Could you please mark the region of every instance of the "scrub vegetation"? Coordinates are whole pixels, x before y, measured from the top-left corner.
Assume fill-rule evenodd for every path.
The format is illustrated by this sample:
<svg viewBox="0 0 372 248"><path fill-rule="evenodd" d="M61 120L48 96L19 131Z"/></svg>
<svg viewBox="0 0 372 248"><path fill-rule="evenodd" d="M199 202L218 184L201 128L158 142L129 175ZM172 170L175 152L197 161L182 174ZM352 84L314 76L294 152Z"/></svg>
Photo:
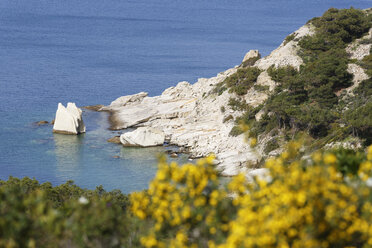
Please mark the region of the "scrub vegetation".
<svg viewBox="0 0 372 248"><path fill-rule="evenodd" d="M297 133L305 131L314 139L328 141L342 140L351 135L359 138L368 146L372 141L372 114L370 110L372 105L372 84L371 78L364 81L352 91L353 97L345 97L344 90L352 85L353 75L347 71L348 64L352 62L345 49L350 42L365 35L371 27L371 16L363 11L351 8L339 10L331 8L323 16L309 21L315 28L315 34L311 36L304 36L298 43L300 48L298 54L305 61L298 71L290 66L277 68L273 66L268 69L269 76L276 82L277 86L264 105L260 107L264 112L262 117L258 122L255 117L258 109L247 109L242 117L237 119L237 123L242 122L250 127L250 137L256 137L261 134L270 132L274 129L278 129L285 135L293 136ZM368 55L359 63L369 76L372 76L372 55ZM234 83L224 84L230 88ZM231 76L229 80L237 78Z"/></svg>

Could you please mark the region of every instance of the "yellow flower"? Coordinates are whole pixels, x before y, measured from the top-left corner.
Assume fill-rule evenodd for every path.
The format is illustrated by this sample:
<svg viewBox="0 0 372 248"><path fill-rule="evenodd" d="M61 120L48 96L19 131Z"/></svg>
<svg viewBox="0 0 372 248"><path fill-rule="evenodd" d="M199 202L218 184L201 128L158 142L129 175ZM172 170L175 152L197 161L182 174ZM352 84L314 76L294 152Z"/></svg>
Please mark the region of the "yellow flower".
<svg viewBox="0 0 372 248"><path fill-rule="evenodd" d="M334 164L337 160L336 156L333 154L326 154L324 158L324 162L327 164Z"/></svg>
<svg viewBox="0 0 372 248"><path fill-rule="evenodd" d="M250 146L253 147L255 147L257 143L257 138L251 138L250 142Z"/></svg>
<svg viewBox="0 0 372 248"><path fill-rule="evenodd" d="M368 160L372 160L372 145L370 145L367 149L367 158Z"/></svg>

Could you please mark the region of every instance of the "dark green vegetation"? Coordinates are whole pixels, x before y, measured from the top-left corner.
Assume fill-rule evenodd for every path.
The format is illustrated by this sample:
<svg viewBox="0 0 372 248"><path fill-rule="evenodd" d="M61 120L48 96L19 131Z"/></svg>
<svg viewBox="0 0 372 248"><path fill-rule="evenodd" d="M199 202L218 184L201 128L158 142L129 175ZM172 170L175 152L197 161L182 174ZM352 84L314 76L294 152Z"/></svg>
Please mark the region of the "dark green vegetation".
<svg viewBox="0 0 372 248"><path fill-rule="evenodd" d="M348 64L355 61L350 60L345 49L349 43L366 34L371 26L371 16L363 11L351 8L339 10L331 8L321 17L315 18L309 21L315 28L315 34L311 36L304 36L298 43L300 47L298 54L304 62L298 71L293 67L269 68L268 72L270 76L278 85L264 105L258 108L245 110L245 114L236 121L242 121L250 127L250 137L256 137L260 134L271 132L275 129L279 130L288 138L293 138L299 131L305 131L314 139L318 139L319 146L333 141L342 140L351 135L361 138L367 145L372 143L372 80L370 79L364 81L354 89L353 96L345 96L344 89L352 85L353 75L347 72ZM372 54L357 62L365 69L368 75L372 77ZM226 86L231 87L236 86L232 81L239 82L236 76L228 78ZM255 114L261 109L265 112L259 122L255 120ZM245 88L239 85L239 89L244 89L252 86L248 83ZM236 130L231 134L239 134ZM288 36L288 41L294 38ZM237 91L230 88L233 93Z"/></svg>
<svg viewBox="0 0 372 248"><path fill-rule="evenodd" d="M284 41L284 45L285 45L289 42L295 39L295 34L291 34L287 36Z"/></svg>
<svg viewBox="0 0 372 248"><path fill-rule="evenodd" d="M262 71L255 67L242 67L237 70L237 72L228 77L222 82L218 84L214 90L214 93L218 93L218 95L222 94L228 88L230 93L235 93L238 95L245 95L249 89L253 86L257 79L257 78L261 72Z"/></svg>
<svg viewBox="0 0 372 248"><path fill-rule="evenodd" d="M233 92L237 94L238 95L242 95L246 94L247 90L251 88L254 84L256 82L257 78L261 72L262 71L255 67L247 67L245 68L239 68L236 73L235 73L224 80L224 84L229 88L229 92Z"/></svg>
<svg viewBox="0 0 372 248"><path fill-rule="evenodd" d="M243 67L249 67L254 65L256 61L261 57L259 56L255 57L253 57L246 60L240 65Z"/></svg>
<svg viewBox="0 0 372 248"><path fill-rule="evenodd" d="M8 181L0 181L0 247L136 247L137 242L136 235L136 224L128 213L129 198L118 190L107 192L100 186L93 190L81 189L70 181L54 188L50 183L39 184L36 180L27 178L19 179L10 177Z"/></svg>

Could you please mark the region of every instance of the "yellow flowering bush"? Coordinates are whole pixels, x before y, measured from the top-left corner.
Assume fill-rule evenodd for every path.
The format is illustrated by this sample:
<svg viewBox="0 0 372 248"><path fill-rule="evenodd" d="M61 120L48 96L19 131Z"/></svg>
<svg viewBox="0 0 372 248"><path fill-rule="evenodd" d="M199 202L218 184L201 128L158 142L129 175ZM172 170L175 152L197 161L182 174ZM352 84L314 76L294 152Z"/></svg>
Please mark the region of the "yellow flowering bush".
<svg viewBox="0 0 372 248"><path fill-rule="evenodd" d="M250 187L246 194L240 194L233 202L238 208L237 218L229 223L230 231L225 244L219 247L352 247L372 247L372 216L371 189L366 182L371 175L372 163L372 146L368 151L368 160L360 164L359 173L361 179L354 177L345 177L336 169L337 157L332 153L322 153L318 152L313 155L311 162L307 165L300 161L289 162L291 157L285 152L281 157L267 161L266 166L269 170L272 178L271 182L263 181L256 177L254 185Z"/></svg>
<svg viewBox="0 0 372 248"><path fill-rule="evenodd" d="M200 159L196 164L187 164L180 166L174 162L169 164L163 158L160 162L158 171L153 181L151 182L147 191L132 194L131 199L132 205L131 209L135 215L142 219L152 220L154 223L148 234L141 239L142 245L146 247L206 247L212 243L210 241L222 243L225 239L229 228L228 224L232 217L236 212L233 207L232 200L226 196L226 191L220 187L217 171L213 167L214 156L210 156L204 159Z"/></svg>
<svg viewBox="0 0 372 248"><path fill-rule="evenodd" d="M372 146L368 148L367 157L360 164L356 175L341 173L338 169L340 160L334 152L316 152L307 160L296 159L300 144L293 141L281 156L266 161L265 166L270 174L270 180L257 177L252 182L248 182L245 175L239 175L233 178L226 187L221 185L212 164L213 156L200 160L196 165L188 164L180 166L175 163L167 164L164 159L160 163L158 172L147 191L132 194L131 199L132 204L131 209L136 216L144 220L153 222L152 226L141 239L141 244L145 247L218 247L222 248L239 247L372 247L372 192L371 188L372 164Z"/></svg>

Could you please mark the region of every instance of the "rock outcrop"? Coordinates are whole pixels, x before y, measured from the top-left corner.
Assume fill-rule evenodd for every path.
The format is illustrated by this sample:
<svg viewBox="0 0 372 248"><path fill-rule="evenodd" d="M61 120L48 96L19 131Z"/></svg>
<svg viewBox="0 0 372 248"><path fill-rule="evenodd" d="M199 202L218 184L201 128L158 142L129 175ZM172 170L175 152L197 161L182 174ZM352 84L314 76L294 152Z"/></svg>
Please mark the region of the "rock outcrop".
<svg viewBox="0 0 372 248"><path fill-rule="evenodd" d="M268 56L261 59L254 65L263 70L267 70L270 66L274 65L275 67L292 66L298 69L303 62L301 58L297 55L298 47L298 40L303 37L308 35L312 35L314 32L313 28L310 24L306 24L296 31L291 34L293 39L289 41L283 41L283 43Z"/></svg>
<svg viewBox="0 0 372 248"><path fill-rule="evenodd" d="M150 97L146 96L137 101L128 101L119 107L108 106L104 108L110 111L112 115L111 120L113 129L124 129L132 127L138 127L135 131L122 134L120 139L124 145L130 145L147 146L147 143L138 141L145 136L143 133L144 128L154 128L160 130L164 133L166 139L170 144L185 148L189 153L192 158L204 157L211 153L217 154L218 168L221 170L223 175L231 176L245 170L246 161L257 161L259 155L245 143L242 136L234 137L228 135L234 125L233 121L224 123L223 119L230 114L237 115L236 111L229 109L224 113L221 112L221 106L227 106L231 94L226 91L218 96L215 94L210 94L211 90L220 82L230 75L236 72L236 68L232 68L209 79L202 78L192 85L186 82L179 82L177 86L166 89L160 96ZM162 144L165 139L161 139L157 144ZM140 98L132 94L131 98ZM138 138L137 134L141 134L142 138Z"/></svg>
<svg viewBox="0 0 372 248"><path fill-rule="evenodd" d="M259 149L251 148L242 135L234 137L229 134L234 125L234 121L223 121L242 115L240 111L233 110L228 104L230 97L239 97L225 90L222 94L211 93L214 88L229 76L237 72L238 66L220 73L216 76L208 79L201 78L194 85L187 82L179 82L177 86L166 89L160 96L150 97L144 91L138 94L121 97L101 109L111 112L111 118L112 129L122 129L137 127L135 131L123 134L120 139L124 145L139 145L138 140L144 139L143 128L154 128L162 131L170 144L179 146L188 151L191 158L202 157L212 153L216 154L216 164L222 175L229 176L235 175L241 172L246 172L250 171L248 164L255 164L261 160L262 154ZM306 35L311 35L313 31L311 25L306 25L294 33L294 40L284 43L268 56L260 59L259 51L253 50L249 51L242 62L245 67L244 61L250 60L263 71L257 80L257 84L268 87L268 92L257 91L253 87L249 90L244 99L246 103L253 107L263 103L274 89L276 85L271 79L266 70L272 65L277 66L291 65L297 68L302 64L301 58L297 56L297 39ZM136 137L141 133L142 138Z"/></svg>
<svg viewBox="0 0 372 248"><path fill-rule="evenodd" d="M372 28L371 28L368 33L368 34L359 39L357 39L347 46L346 51L349 55L350 59L361 61L364 57L369 55L370 54L372 35ZM349 95L353 95L353 90L363 81L369 78L369 77L361 66L355 63L349 63L347 71L352 74L353 74L353 85L346 89L346 90Z"/></svg>
<svg viewBox="0 0 372 248"><path fill-rule="evenodd" d="M115 100L107 107L104 106L99 109L104 111L108 110L113 110L121 107L131 103L135 103L141 101L145 96L146 98L147 94L146 92L141 92L133 95L129 95L120 97Z"/></svg>
<svg viewBox="0 0 372 248"><path fill-rule="evenodd" d="M359 39L357 39L350 44L346 49L346 51L350 54L350 58L352 59L361 60L366 56L369 55L371 47L372 46L370 40L371 42L372 36L372 29L370 29L368 34Z"/></svg>
<svg viewBox="0 0 372 248"><path fill-rule="evenodd" d="M349 87L346 89L349 94L353 94L352 91L363 81L369 78L369 77L365 72L363 68L356 64L352 63L350 63L349 65L348 63L348 67L347 71L352 74L353 74L353 85Z"/></svg>
<svg viewBox="0 0 372 248"><path fill-rule="evenodd" d="M57 133L68 134L74 134L85 133L86 129L82 118L82 111L81 109L76 107L75 103L71 103L69 102L65 108L61 103L59 103L53 128L53 132Z"/></svg>
<svg viewBox="0 0 372 248"><path fill-rule="evenodd" d="M165 136L164 132L158 129L149 127L140 127L136 129L136 130L122 134L120 137L120 142L125 146L130 146L147 147L163 145L165 140Z"/></svg>
<svg viewBox="0 0 372 248"><path fill-rule="evenodd" d="M242 61L242 63L243 63L252 59L260 59L261 57L261 55L258 50L251 50L247 52Z"/></svg>

